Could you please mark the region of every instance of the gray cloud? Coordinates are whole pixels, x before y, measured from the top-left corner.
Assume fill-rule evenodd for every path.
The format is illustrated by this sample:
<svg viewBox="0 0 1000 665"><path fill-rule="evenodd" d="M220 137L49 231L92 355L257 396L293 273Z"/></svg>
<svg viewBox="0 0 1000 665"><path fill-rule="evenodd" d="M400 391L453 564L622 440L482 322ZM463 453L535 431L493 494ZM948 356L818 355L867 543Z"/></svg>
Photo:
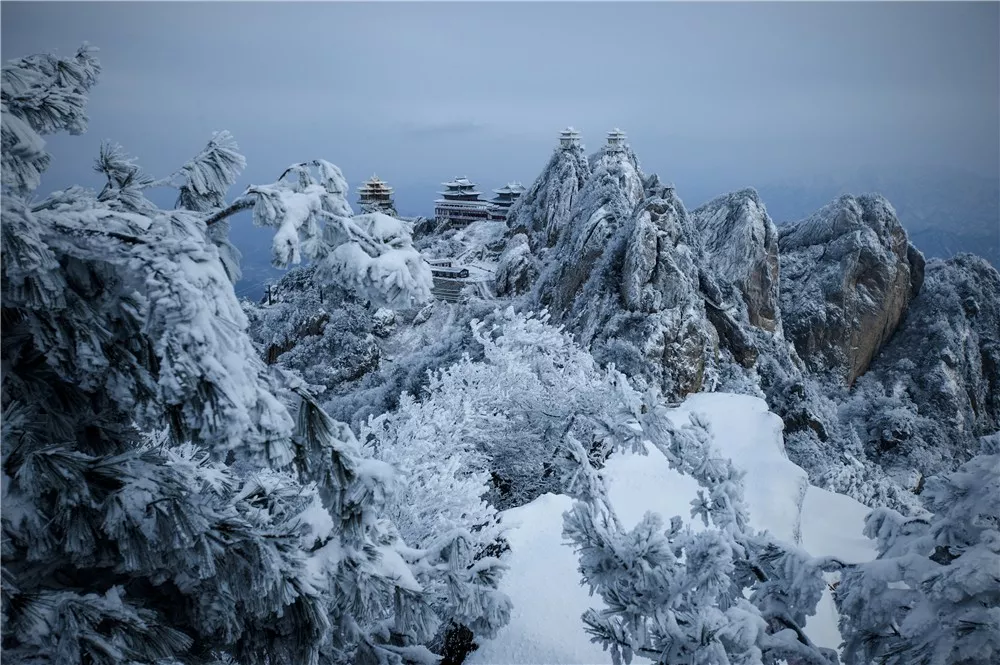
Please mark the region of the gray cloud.
<svg viewBox="0 0 1000 665"><path fill-rule="evenodd" d="M90 163L102 138L118 139L154 173L169 172L200 147L215 129L232 130L250 161L243 184L270 179L290 162L321 156L339 164L354 184L375 171L398 187L403 210L428 211L438 183L461 172L490 188L513 178L530 182L547 158L559 130L570 123L583 131L585 143L595 150L613 125L625 128L646 169L673 180L716 190L861 166L942 165L1000 177L1000 60L998 3L2 3L2 57L54 49L69 52L85 39L101 47L105 73L91 100L91 132L83 137L51 137L55 163L45 182L49 188L92 179Z"/></svg>

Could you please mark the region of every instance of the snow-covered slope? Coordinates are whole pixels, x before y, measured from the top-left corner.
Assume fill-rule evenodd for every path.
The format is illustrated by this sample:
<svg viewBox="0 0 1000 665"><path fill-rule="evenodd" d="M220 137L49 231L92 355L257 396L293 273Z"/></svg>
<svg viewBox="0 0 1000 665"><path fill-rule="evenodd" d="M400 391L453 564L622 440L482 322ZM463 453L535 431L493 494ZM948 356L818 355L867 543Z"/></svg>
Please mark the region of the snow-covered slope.
<svg viewBox="0 0 1000 665"><path fill-rule="evenodd" d="M863 520L869 509L852 499L808 485L805 472L786 458L781 435L781 419L769 412L763 400L747 396L717 393L703 393L690 396L674 413L678 422L686 422L692 411L705 415L717 448L745 472L746 498L753 526L796 543L814 555L835 555L848 562L874 558L874 544L862 535ZM524 506L506 511L504 521L512 528L508 535L511 546L510 568L500 587L515 603L511 621L493 640L486 641L468 657L468 663L559 663L574 664L611 662L598 645L590 643L579 616L601 602L581 585L576 554L562 539L562 513L572 506L571 498L547 494ZM660 512L666 518L677 514L687 519L698 488L697 482L672 470L659 450L651 448L648 455L617 454L608 460L604 470L613 506L626 527L633 527L646 511ZM840 640L835 609L828 590L804 630L820 646L837 648Z"/></svg>

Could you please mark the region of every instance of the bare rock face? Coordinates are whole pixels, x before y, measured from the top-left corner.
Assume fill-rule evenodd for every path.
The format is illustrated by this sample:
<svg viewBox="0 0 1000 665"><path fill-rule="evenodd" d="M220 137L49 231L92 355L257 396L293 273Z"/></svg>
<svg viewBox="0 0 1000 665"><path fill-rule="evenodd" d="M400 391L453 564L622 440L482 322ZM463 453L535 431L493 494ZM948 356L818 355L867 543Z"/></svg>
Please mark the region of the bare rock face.
<svg viewBox="0 0 1000 665"><path fill-rule="evenodd" d="M538 274L537 262L531 251L528 238L525 234L520 233L514 235L508 242L499 259L494 279L495 291L498 296L517 295L529 290Z"/></svg>
<svg viewBox="0 0 1000 665"><path fill-rule="evenodd" d="M874 356L895 331L923 282L924 260L922 254L911 245L890 204L879 195L845 196L839 198L801 222L781 228L779 233L780 265L780 306L785 335L792 340L798 353L813 372L838 374L849 386L866 371Z"/></svg>
<svg viewBox="0 0 1000 665"><path fill-rule="evenodd" d="M690 217L703 244L706 268L713 273L717 281L735 286L742 296L750 325L772 332L780 331L778 233L755 189L744 189L717 198L691 212Z"/></svg>

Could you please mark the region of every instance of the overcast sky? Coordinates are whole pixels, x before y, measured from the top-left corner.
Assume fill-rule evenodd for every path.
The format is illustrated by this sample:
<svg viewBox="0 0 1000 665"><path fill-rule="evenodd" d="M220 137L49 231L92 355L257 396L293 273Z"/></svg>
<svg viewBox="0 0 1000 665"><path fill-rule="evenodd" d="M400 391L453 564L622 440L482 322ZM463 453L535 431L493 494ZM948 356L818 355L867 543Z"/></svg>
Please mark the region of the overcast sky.
<svg viewBox="0 0 1000 665"><path fill-rule="evenodd" d="M469 3L4 3L0 5L3 59L53 49L68 55L85 39L99 47L104 72L90 99L90 133L81 137L50 137L55 162L43 188L96 182L89 169L102 138L120 141L154 176L169 173L200 148L216 129L231 129L249 161L241 186L274 179L289 163L320 157L340 165L354 187L374 171L398 188L401 213L429 213L438 183L465 174L489 190L515 178L529 184L545 163L563 126L579 128L589 149L598 149L612 126L625 130L645 169L682 186L717 191L778 180L793 180L852 167L918 165L958 167L1000 178L1000 5L996 3Z"/></svg>

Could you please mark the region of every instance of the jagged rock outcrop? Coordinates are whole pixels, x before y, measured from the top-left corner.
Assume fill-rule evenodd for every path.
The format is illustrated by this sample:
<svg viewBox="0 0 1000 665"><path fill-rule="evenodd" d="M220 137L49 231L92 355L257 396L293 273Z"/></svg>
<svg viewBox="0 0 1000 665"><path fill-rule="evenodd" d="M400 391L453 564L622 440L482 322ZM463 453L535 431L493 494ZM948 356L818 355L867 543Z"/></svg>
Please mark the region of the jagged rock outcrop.
<svg viewBox="0 0 1000 665"><path fill-rule="evenodd" d="M719 282L731 284L737 288L742 298L750 325L769 331L780 331L778 233L756 191L748 188L719 197L695 209L689 215L699 236L706 256L705 267L712 272Z"/></svg>
<svg viewBox="0 0 1000 665"><path fill-rule="evenodd" d="M556 317L561 317L572 310L574 301L587 282L594 267L616 234L632 216L637 206L645 196L642 177L635 167L635 162L629 151L606 152L594 160L590 176L586 181L568 218L568 225L560 234L558 242L548 254L536 290L539 301L550 309Z"/></svg>
<svg viewBox="0 0 1000 665"><path fill-rule="evenodd" d="M555 245L568 225L571 213L580 193L591 174L590 164L582 147L575 145L570 147L558 147L542 172L530 188L515 201L508 213L507 222L512 236L523 232L528 238L531 249L536 252Z"/></svg>
<svg viewBox="0 0 1000 665"><path fill-rule="evenodd" d="M889 202L877 195L850 196L845 194L805 220L779 230L780 270L780 305L785 334L812 371L839 375L849 387L867 369L873 357L896 329L923 282L924 258L910 243Z"/></svg>
<svg viewBox="0 0 1000 665"><path fill-rule="evenodd" d="M558 315L602 363L611 363L635 379L656 385L668 396L679 397L704 388L708 374L714 370L718 351L718 336L708 320L699 287L697 248L684 206L671 188L661 187L655 178L644 182L630 154L618 152L595 160L594 174L582 193L580 206L574 211L572 231L556 249L561 260L544 274L535 295Z"/></svg>
<svg viewBox="0 0 1000 665"><path fill-rule="evenodd" d="M603 365L612 363L638 384L656 386L668 400L701 390L725 390L762 396L785 423L785 447L792 460L807 470L812 483L848 494L870 505L888 505L907 513L918 510L920 478L972 453L978 436L1000 427L1000 278L985 261L967 256L929 265L924 288L924 257L910 244L890 204L879 195L843 196L800 223L777 229L753 188L726 194L688 214L673 188L643 175L633 152L622 144L610 145L589 159L590 174L567 208L517 223L524 234L509 237L497 274L499 294L517 294L535 281L523 297L529 308L547 307ZM548 245L549 214L559 215L552 245ZM548 172L532 188L537 192L554 181Z"/></svg>
<svg viewBox="0 0 1000 665"><path fill-rule="evenodd" d="M528 237L522 233L517 233L508 242L498 261L494 279L494 290L497 296L515 295L523 293L529 290L538 274L538 267L537 262L530 249Z"/></svg>
<svg viewBox="0 0 1000 665"><path fill-rule="evenodd" d="M872 364L868 374L857 385L857 411L846 414L851 420L867 423L863 433L873 455L888 464L927 474L965 461L976 449L978 437L1000 430L1000 273L984 259L967 253L944 261L934 260L927 264L925 281L919 296L912 303L904 323Z"/></svg>

